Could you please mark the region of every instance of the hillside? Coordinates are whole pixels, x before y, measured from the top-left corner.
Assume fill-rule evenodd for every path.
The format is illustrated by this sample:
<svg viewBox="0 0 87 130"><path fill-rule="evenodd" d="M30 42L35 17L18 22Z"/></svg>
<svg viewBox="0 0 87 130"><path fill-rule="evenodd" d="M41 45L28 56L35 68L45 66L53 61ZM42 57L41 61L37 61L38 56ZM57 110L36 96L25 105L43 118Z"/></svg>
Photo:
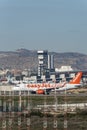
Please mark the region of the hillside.
<svg viewBox="0 0 87 130"><path fill-rule="evenodd" d="M31 69L37 69L38 63L37 51L35 50L19 49L18 50L14 52L10 51L12 52L4 52L4 51L2 52L1 50L0 55L0 68L4 68L15 69L13 68L22 69L26 69L24 68ZM65 53L49 52L54 55L54 66L58 68L59 68L63 65L68 65L72 66L73 69L76 69L87 70L87 55L78 53L74 53L70 52Z"/></svg>

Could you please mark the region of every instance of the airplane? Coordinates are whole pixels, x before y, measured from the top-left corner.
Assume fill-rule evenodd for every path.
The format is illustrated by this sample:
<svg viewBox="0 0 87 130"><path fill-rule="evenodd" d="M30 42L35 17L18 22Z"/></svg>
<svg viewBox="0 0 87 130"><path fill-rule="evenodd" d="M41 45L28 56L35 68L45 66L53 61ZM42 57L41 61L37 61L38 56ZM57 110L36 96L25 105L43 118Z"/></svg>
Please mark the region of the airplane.
<svg viewBox="0 0 87 130"><path fill-rule="evenodd" d="M78 72L75 78L74 78L68 83L65 82L61 83L53 83L55 82L50 83L46 82L48 83L23 83L15 85L15 87L13 87L13 90L16 91L26 91L26 90L33 94L49 94L50 91L54 90L61 91L67 89L75 88L81 85L80 82L82 74L82 72Z"/></svg>
<svg viewBox="0 0 87 130"><path fill-rule="evenodd" d="M53 89L60 87L58 86L62 87L63 86L65 82L61 83L53 83L55 82L48 83L50 82L42 83L26 83L22 82L24 83L19 83L14 86L13 86L12 90L15 91L28 91L33 94L49 94L49 92Z"/></svg>
<svg viewBox="0 0 87 130"><path fill-rule="evenodd" d="M56 91L62 91L72 89L78 88L78 87L82 86L81 82L82 72L78 72L74 78L68 83L65 83L63 87L57 88Z"/></svg>

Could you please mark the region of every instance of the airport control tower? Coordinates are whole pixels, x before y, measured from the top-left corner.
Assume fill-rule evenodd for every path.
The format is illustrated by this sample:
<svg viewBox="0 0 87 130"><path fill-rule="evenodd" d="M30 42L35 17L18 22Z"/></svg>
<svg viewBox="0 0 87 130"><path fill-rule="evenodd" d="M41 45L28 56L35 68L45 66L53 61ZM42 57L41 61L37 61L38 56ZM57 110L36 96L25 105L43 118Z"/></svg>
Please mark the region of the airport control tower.
<svg viewBox="0 0 87 130"><path fill-rule="evenodd" d="M38 76L44 75L44 74L48 68L49 71L50 70L54 68L54 60L53 55L48 54L48 51L47 50L43 50L41 51L37 51L38 59Z"/></svg>

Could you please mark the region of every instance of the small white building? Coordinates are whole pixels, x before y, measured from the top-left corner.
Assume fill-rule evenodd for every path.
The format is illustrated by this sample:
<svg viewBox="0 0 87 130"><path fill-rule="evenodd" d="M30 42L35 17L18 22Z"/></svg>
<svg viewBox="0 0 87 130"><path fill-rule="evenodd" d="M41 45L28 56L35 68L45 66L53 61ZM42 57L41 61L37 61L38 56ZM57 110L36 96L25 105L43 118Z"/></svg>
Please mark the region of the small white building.
<svg viewBox="0 0 87 130"><path fill-rule="evenodd" d="M72 66L61 66L61 68L57 69L59 68L55 68L55 71L58 72L66 72L64 71L68 72L66 71L72 71L74 70L70 67Z"/></svg>

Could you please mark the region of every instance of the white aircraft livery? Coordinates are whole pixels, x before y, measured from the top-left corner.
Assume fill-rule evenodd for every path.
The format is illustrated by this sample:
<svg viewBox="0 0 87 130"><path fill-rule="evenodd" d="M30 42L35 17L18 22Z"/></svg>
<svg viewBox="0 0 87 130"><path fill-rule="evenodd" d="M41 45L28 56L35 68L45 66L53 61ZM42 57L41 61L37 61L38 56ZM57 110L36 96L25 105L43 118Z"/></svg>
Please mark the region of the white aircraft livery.
<svg viewBox="0 0 87 130"><path fill-rule="evenodd" d="M76 88L80 86L81 86L80 81L81 81L82 73L83 72L78 72L76 76L68 83L65 82L61 83L47 83L49 82L43 83L24 83L18 84L14 87L13 88L14 91L23 91L27 90L32 93L41 94L49 93L50 91L54 89L55 90L56 88L57 91L61 91L67 89L65 90L69 89Z"/></svg>

